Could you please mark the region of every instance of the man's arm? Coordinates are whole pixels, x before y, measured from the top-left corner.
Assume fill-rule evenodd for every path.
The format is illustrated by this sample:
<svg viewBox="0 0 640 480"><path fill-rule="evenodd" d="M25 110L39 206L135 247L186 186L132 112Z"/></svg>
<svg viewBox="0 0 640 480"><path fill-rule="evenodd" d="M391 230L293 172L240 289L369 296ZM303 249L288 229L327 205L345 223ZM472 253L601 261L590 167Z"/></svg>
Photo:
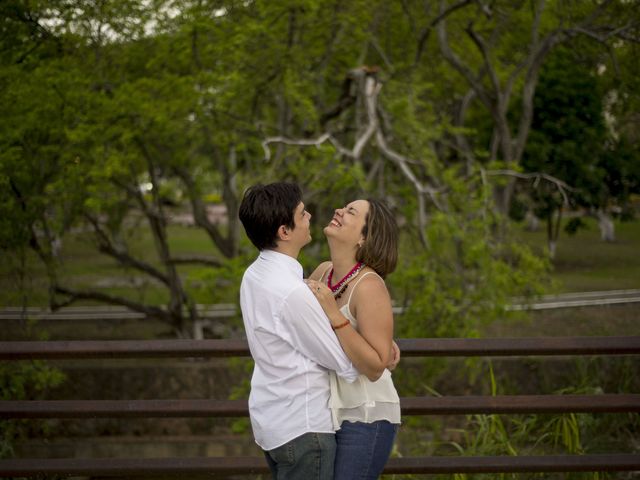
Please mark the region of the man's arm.
<svg viewBox="0 0 640 480"><path fill-rule="evenodd" d="M336 336L332 330L328 319L318 302L304 283L290 293L283 305L280 320L283 326L290 333L294 348L310 359L326 368L335 372L349 382L355 381L359 374L343 350Z"/></svg>

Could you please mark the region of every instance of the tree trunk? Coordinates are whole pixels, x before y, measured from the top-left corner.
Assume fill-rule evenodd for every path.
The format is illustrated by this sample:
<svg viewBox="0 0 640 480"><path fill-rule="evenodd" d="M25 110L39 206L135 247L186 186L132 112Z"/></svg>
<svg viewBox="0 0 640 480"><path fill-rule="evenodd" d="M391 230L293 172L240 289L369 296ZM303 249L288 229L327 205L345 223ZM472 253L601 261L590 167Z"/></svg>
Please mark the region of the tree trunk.
<svg viewBox="0 0 640 480"><path fill-rule="evenodd" d="M557 245L557 241L559 236L560 228L562 217L562 208L559 208L554 222L554 211L552 211L548 214L547 221L548 247L550 259L554 260L556 253Z"/></svg>
<svg viewBox="0 0 640 480"><path fill-rule="evenodd" d="M539 230L540 226L540 219L530 210L528 210L525 215L525 229L530 232L535 232Z"/></svg>
<svg viewBox="0 0 640 480"><path fill-rule="evenodd" d="M516 178L508 178L506 181L506 185L496 185L494 188L494 198L496 203L496 207L499 213L506 217L509 213L512 199L515 188L516 182Z"/></svg>
<svg viewBox="0 0 640 480"><path fill-rule="evenodd" d="M547 215L547 241L549 256L551 259L555 259L556 247L556 243L553 238L553 211Z"/></svg>
<svg viewBox="0 0 640 480"><path fill-rule="evenodd" d="M557 242L553 240L549 240L548 245L549 257L551 260L555 259L557 244Z"/></svg>
<svg viewBox="0 0 640 480"><path fill-rule="evenodd" d="M615 225L610 215L605 211L599 208L596 212L596 218L598 219L598 223L601 235L601 240L607 242L615 242Z"/></svg>

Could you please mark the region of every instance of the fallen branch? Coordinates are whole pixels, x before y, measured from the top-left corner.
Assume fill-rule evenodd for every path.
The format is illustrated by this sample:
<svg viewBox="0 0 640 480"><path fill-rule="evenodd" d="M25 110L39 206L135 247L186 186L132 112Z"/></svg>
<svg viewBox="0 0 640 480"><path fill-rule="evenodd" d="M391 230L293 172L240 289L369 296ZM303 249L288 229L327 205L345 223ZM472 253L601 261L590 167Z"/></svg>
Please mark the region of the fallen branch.
<svg viewBox="0 0 640 480"><path fill-rule="evenodd" d="M329 132L325 132L314 139L294 139L281 136L268 137L261 143L265 154L265 161L269 161L271 157L270 144L277 143L299 146L314 146L318 148L326 142L331 143L339 154L358 160L366 147L375 137L375 144L384 156L396 165L404 177L411 182L417 194L419 208L418 217L419 229L422 241L426 244L426 238L424 232L427 220L425 201L425 195L429 197L432 202L439 210L444 212L445 208L439 200L438 195L442 191L427 182L421 181L411 168L410 164L421 164L396 152L389 146L378 117L381 111L378 106L378 97L383 85L376 78L375 74L376 70L368 67L362 67L362 71L366 74L359 93L364 96L367 120L366 127L361 135L357 137L351 150L345 147ZM356 73L350 72L350 76L354 77Z"/></svg>
<svg viewBox="0 0 640 480"><path fill-rule="evenodd" d="M270 161L271 157L271 153L269 145L273 143L279 143L296 146L314 146L318 148L323 144L328 141L333 144L335 139L328 133L324 133L316 139L293 139L281 136L268 137L261 143L265 154L264 162ZM347 150L341 151L341 149L337 148L342 153L349 156L350 152Z"/></svg>

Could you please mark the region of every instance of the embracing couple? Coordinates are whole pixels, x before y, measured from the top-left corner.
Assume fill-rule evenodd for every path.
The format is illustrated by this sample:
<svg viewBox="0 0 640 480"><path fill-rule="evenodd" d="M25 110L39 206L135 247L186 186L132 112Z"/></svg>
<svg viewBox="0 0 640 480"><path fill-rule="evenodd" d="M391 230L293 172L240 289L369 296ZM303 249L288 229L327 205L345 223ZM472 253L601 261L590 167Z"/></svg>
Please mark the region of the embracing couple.
<svg viewBox="0 0 640 480"><path fill-rule="evenodd" d="M240 291L240 303L249 347L255 363L249 400L250 417L256 443L262 448L274 479L374 479L379 477L390 454L400 420L399 398L389 373L399 361L399 351L393 340L393 318L390 297L383 279L394 270L397 260L398 230L395 218L385 204L376 200L356 200L337 209L324 230L330 249L331 261L320 264L307 280L303 280L303 269L297 258L301 249L311 241L309 212L305 210L301 190L296 184L280 182L248 188L241 203L239 215L248 237L259 251L259 257L245 270Z"/></svg>

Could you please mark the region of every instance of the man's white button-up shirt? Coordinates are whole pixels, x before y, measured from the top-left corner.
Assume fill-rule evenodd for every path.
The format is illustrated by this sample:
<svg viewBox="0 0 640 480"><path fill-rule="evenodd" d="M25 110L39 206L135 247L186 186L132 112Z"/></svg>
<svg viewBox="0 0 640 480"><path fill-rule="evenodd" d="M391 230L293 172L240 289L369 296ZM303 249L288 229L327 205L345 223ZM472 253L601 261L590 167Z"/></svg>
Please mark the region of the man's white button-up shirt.
<svg viewBox="0 0 640 480"><path fill-rule="evenodd" d="M287 255L270 250L263 250L244 274L240 290L240 304L249 347L255 363L249 399L250 418L256 443L265 450L272 450L307 432L334 433L328 402L330 391L328 369L349 381L354 381L359 375L342 349L320 305L303 280L303 268L297 260Z"/></svg>

